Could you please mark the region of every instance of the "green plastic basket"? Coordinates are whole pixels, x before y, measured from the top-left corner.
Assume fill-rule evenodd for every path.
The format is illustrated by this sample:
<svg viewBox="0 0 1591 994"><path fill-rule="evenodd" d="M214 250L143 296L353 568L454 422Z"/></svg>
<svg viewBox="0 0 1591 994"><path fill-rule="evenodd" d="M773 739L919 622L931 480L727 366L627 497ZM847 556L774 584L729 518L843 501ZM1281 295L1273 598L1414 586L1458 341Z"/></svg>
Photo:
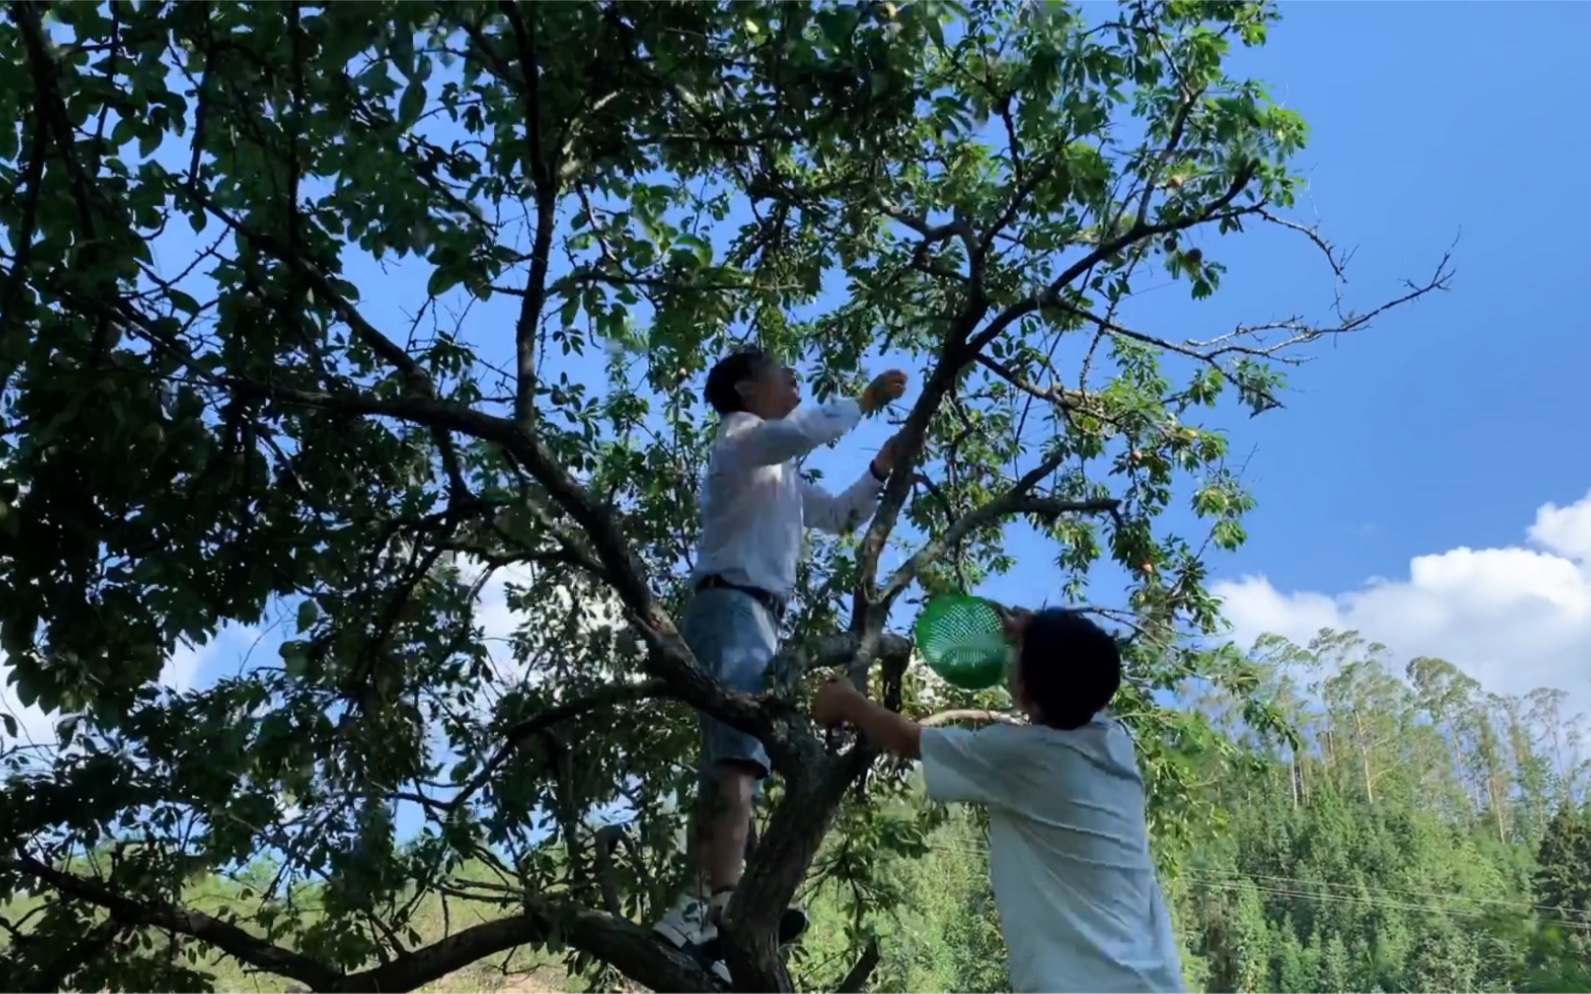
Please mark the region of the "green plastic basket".
<svg viewBox="0 0 1591 994"><path fill-rule="evenodd" d="M953 685L965 690L984 690L999 683L1005 678L1009 647L1005 634L1003 614L998 605L985 599L966 595L950 595L933 598L924 607L915 624L916 643L927 664L942 678Z"/></svg>

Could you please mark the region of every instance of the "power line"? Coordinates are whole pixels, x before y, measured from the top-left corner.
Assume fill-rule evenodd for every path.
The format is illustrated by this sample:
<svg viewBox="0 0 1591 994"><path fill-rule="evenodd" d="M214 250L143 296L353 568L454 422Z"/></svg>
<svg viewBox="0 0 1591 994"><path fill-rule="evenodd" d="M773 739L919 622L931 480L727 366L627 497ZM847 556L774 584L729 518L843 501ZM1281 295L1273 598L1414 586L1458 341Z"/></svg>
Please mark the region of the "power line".
<svg viewBox="0 0 1591 994"><path fill-rule="evenodd" d="M1366 906L1384 910L1421 911L1434 914L1438 913L1470 918L1491 917L1492 911L1443 906L1437 903L1406 902L1366 895L1349 895L1257 884L1233 880L1219 881L1193 879L1196 886L1231 892L1238 892L1248 889L1268 896L1311 900L1329 904ZM1540 922L1575 929L1583 929L1591 922L1538 918Z"/></svg>
<svg viewBox="0 0 1591 994"><path fill-rule="evenodd" d="M1568 907L1533 903L1511 899L1482 897L1432 891L1421 891L1377 886L1374 890L1383 895L1420 900L1455 901L1474 905L1568 916L1576 919L1585 918L1580 924L1591 924L1591 913ZM1355 896L1363 889L1360 885L1239 871L1207 869L1181 870L1184 875L1274 882L1281 885L1302 885L1322 888L1328 891L1347 892L1347 896Z"/></svg>

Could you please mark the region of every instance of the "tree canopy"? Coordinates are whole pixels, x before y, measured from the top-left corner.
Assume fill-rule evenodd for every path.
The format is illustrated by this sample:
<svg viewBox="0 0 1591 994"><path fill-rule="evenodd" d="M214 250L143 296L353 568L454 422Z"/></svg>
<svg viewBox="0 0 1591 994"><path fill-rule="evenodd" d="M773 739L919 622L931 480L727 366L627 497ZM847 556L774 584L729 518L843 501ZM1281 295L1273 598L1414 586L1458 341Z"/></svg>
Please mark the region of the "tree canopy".
<svg viewBox="0 0 1591 994"><path fill-rule="evenodd" d="M1241 699L1249 728L1283 730L1250 660L1210 646L1220 615L1204 584L1208 551L1238 546L1251 499L1227 457L1222 414L1275 409L1285 363L1447 283L1447 259L1387 300L1176 335L1135 323L1134 296L1167 281L1186 290L1191 327L1222 279L1222 239L1269 226L1319 252L1322 280L1340 288L1343 259L1294 212L1304 120L1228 69L1234 48L1262 44L1277 12L1264 4L1159 0L1094 11L1058 4L400 3L17 3L0 27L0 216L0 643L20 700L56 714L54 746L7 745L0 811L0 894L53 894L6 961L14 986L204 989L215 952L318 990L408 990L521 944L570 949L575 968L661 990L713 990L711 978L644 930L683 872L677 837L694 777L694 708L764 739L778 779L726 927L730 968L745 989L791 988L774 936L779 913L802 886L821 881L847 895L860 955L867 908L893 899L874 857L918 852L937 815L888 804L909 782L867 746L814 735L800 704L809 674L845 669L912 713L1001 707L1000 694L955 694L913 669L901 624L923 592L972 588L1015 562L1006 529L1021 528L1022 557L1052 561L1067 595L1131 633L1123 713L1136 725L1163 824L1175 826L1190 755L1229 747L1214 724L1164 697L1195 676ZM704 675L674 629L695 530L695 483L712 426L698 393L708 363L749 340L797 362L818 397L855 389L885 362L912 370L915 388L894 414L906 444L874 518L859 534L813 543L771 692L735 694ZM228 625L290 629L282 644L201 689L163 690L156 678L177 646L203 644ZM510 911L425 945L410 926L418 899L475 888ZM240 904L213 914L182 905L183 882L199 872L243 873L261 863ZM508 650L489 640L479 592L507 574ZM1159 517L1188 503L1204 523L1176 535ZM314 916L291 899L303 883L318 887ZM465 862L492 867L493 883L460 879ZM600 830L601 811L622 811L628 833Z"/></svg>

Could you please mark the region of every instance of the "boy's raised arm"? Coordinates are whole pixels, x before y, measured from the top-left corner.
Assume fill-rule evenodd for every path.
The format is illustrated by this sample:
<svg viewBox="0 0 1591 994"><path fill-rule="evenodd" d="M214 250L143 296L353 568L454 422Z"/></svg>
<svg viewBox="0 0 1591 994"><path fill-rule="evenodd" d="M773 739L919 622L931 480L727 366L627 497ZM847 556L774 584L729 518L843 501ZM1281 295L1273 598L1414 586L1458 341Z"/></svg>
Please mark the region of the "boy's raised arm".
<svg viewBox="0 0 1591 994"><path fill-rule="evenodd" d="M718 455L719 467L729 471L781 464L840 438L859 423L862 413L857 400L843 399L828 404L801 409L780 420L763 420L747 414L731 415Z"/></svg>
<svg viewBox="0 0 1591 994"><path fill-rule="evenodd" d="M780 420L763 420L747 415L734 416L728 425L718 457L720 467L728 471L781 464L838 439L854 428L865 414L869 414L902 395L906 384L906 374L892 370L874 379L858 399L845 398L826 404L800 409Z"/></svg>
<svg viewBox="0 0 1591 994"><path fill-rule="evenodd" d="M886 481L897 457L900 442L898 434L888 439L860 478L838 496L802 479L801 488L805 522L810 527L836 534L843 534L852 530L874 513Z"/></svg>

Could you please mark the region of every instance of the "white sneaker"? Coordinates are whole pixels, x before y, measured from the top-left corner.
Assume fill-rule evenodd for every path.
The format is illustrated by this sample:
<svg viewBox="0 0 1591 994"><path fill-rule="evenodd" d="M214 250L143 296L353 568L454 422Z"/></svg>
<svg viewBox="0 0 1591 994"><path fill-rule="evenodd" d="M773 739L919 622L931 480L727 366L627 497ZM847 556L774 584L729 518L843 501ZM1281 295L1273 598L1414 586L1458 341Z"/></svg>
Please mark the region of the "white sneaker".
<svg viewBox="0 0 1591 994"><path fill-rule="evenodd" d="M675 947L682 949L702 946L716 939L718 931L715 923L710 920L708 903L702 899L693 895L686 894L681 896L675 904L653 927L654 932Z"/></svg>
<svg viewBox="0 0 1591 994"><path fill-rule="evenodd" d="M714 938L703 946L697 960L725 986L732 986L732 979L722 953L722 948L717 936L717 929L713 928ZM805 933L810 923L807 914L801 908L789 907L782 913L778 928L778 940L781 947L794 942ZM723 895L710 906L709 920L715 920L715 913L721 913L723 904L727 904L727 895Z"/></svg>
<svg viewBox="0 0 1591 994"><path fill-rule="evenodd" d="M729 892L723 892L708 900L684 894L654 927L654 931L676 948L689 952L724 985L729 986L732 981L718 941L717 916L728 902ZM781 916L778 940L781 946L796 941L806 930L810 922L804 911L798 908L787 908Z"/></svg>
<svg viewBox="0 0 1591 994"><path fill-rule="evenodd" d="M708 900L706 915L708 926L713 930L713 939L703 947L700 960L708 971L713 975L726 987L732 986L732 979L723 955L721 944L718 940L717 924L720 920L733 894L733 890L725 890L714 893Z"/></svg>

